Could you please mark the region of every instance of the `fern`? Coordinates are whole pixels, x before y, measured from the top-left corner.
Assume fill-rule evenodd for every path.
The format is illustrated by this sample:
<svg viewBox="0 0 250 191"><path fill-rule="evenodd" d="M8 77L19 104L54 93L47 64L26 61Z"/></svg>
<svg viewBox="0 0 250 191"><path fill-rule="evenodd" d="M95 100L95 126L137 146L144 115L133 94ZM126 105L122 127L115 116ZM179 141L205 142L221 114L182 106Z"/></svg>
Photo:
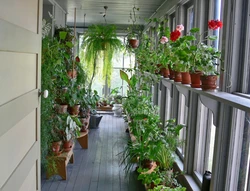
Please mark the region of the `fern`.
<svg viewBox="0 0 250 191"><path fill-rule="evenodd" d="M88 28L89 29L85 32L84 39L82 46L82 51L85 53L82 53L83 58L85 63L85 67L88 72L89 86L90 90L92 83L93 79L98 72L98 68L102 68L102 78L104 81L107 80L109 86L110 86L112 71L113 66L112 61L113 56L115 52L120 50L123 46L121 41L117 38L116 31L116 27L113 25L93 25ZM98 57L102 57L99 60Z"/></svg>

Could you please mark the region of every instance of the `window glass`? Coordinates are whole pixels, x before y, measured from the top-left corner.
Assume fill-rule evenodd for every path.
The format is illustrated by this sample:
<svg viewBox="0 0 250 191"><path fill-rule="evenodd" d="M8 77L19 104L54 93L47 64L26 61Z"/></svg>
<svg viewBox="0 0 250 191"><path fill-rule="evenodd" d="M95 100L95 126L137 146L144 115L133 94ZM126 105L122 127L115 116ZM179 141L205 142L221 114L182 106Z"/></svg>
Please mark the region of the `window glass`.
<svg viewBox="0 0 250 191"><path fill-rule="evenodd" d="M186 31L189 32L191 28L192 29L194 26L194 6L190 6L187 10L187 24Z"/></svg>

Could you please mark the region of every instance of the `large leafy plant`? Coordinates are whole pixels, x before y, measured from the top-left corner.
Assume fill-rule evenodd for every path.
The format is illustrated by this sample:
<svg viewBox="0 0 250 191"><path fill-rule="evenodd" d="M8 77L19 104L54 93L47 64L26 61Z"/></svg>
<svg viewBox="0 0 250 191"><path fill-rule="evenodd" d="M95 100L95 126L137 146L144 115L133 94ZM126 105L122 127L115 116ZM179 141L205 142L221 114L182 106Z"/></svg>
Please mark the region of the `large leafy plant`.
<svg viewBox="0 0 250 191"><path fill-rule="evenodd" d="M84 54L83 55L84 60L86 69L88 71L89 85L89 89L91 89L92 83L94 78L98 71L96 70L101 69L102 69L102 77L105 82L106 79L109 85L110 85L112 70L113 65L112 64L112 59L114 55L115 52L119 50L123 47L122 43L118 38L116 32L116 27L113 25L93 25L88 28L89 29L85 32L82 46Z"/></svg>

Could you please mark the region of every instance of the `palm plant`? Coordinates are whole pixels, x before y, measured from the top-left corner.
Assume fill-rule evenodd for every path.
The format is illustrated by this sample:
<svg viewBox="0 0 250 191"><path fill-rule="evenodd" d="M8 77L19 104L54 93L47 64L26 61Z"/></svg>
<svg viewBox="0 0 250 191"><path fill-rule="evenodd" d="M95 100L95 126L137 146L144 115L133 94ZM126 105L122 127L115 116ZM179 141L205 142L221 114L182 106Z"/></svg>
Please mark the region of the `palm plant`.
<svg viewBox="0 0 250 191"><path fill-rule="evenodd" d="M86 66L87 71L88 69L89 78L90 78L89 87L91 90L92 83L95 76L98 68L102 68L102 76L103 80L107 80L107 83L110 85L112 70L112 59L115 52L116 51L121 49L123 45L121 41L117 38L116 31L116 27L113 25L93 25L88 28L89 29L85 32L84 39L82 46L84 52L85 51L83 56Z"/></svg>

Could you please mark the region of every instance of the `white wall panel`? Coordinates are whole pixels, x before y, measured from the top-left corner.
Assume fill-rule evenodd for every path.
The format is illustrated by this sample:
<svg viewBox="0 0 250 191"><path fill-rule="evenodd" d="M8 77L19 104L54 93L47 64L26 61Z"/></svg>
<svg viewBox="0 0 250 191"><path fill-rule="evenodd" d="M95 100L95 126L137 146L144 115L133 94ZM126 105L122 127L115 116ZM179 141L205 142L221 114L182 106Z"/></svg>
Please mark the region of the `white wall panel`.
<svg viewBox="0 0 250 191"><path fill-rule="evenodd" d="M36 62L37 64L37 58L36 54L15 53L9 52L0 52L0 61L1 59L0 66L1 70L0 71L0 105L1 105L25 93L34 89L36 89L36 79L37 67ZM10 88L5 88L7 87L12 87Z"/></svg>
<svg viewBox="0 0 250 191"><path fill-rule="evenodd" d="M30 149L35 142L36 140L36 128L36 110L32 112L23 119L1 137L0 141L1 159L0 167L1 171L0 176L0 188L1 188L8 178L19 164L26 154ZM25 135L25 139L23 138Z"/></svg>
<svg viewBox="0 0 250 191"><path fill-rule="evenodd" d="M55 20L55 25L60 28L61 27L65 27L66 21L66 16L64 12L63 12L61 8L56 5L55 6L55 16L54 14Z"/></svg>
<svg viewBox="0 0 250 191"><path fill-rule="evenodd" d="M19 191L35 191L36 189L36 163L35 163L25 180Z"/></svg>
<svg viewBox="0 0 250 191"><path fill-rule="evenodd" d="M1 0L0 13L0 18L16 25L22 27L35 33L39 32L38 31L38 21L37 17L38 13L38 0L18 0L20 1L12 0ZM11 12L15 13L19 13L17 17L17 14L10 14L10 10L12 10Z"/></svg>

